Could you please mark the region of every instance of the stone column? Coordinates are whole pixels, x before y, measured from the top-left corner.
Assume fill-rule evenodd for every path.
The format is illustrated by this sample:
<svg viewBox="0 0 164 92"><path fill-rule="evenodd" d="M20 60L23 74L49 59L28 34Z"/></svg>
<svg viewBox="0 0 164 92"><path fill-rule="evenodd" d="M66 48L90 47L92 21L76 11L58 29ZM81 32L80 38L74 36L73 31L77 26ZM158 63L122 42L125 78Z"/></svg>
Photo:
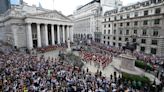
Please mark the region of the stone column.
<svg viewBox="0 0 164 92"><path fill-rule="evenodd" d="M63 34L63 43L65 43L65 28L63 24L62 28Z"/></svg>
<svg viewBox="0 0 164 92"><path fill-rule="evenodd" d="M60 44L60 25L57 25L57 43Z"/></svg>
<svg viewBox="0 0 164 92"><path fill-rule="evenodd" d="M66 32L67 36L66 38L67 42L69 37L70 40L69 34L70 30L69 32L69 26L66 26Z"/></svg>
<svg viewBox="0 0 164 92"><path fill-rule="evenodd" d="M54 36L54 25L51 25L51 33L52 41L52 45L56 44L55 43Z"/></svg>
<svg viewBox="0 0 164 92"><path fill-rule="evenodd" d="M45 46L48 46L48 28L46 23L44 27L45 27L44 33L45 35Z"/></svg>
<svg viewBox="0 0 164 92"><path fill-rule="evenodd" d="M73 27L71 25L69 32L70 30L69 34L70 32L70 36L68 37L70 37L70 41L73 42Z"/></svg>
<svg viewBox="0 0 164 92"><path fill-rule="evenodd" d="M12 27L13 41L12 39L13 43L12 41L13 46L18 46L17 31L18 30L15 25L14 27Z"/></svg>
<svg viewBox="0 0 164 92"><path fill-rule="evenodd" d="M33 47L32 34L32 30L31 23L28 23L27 26L27 31L26 29L27 35L27 47L30 51Z"/></svg>
<svg viewBox="0 0 164 92"><path fill-rule="evenodd" d="M37 43L38 47L41 47L41 37L40 28L40 24L37 24Z"/></svg>

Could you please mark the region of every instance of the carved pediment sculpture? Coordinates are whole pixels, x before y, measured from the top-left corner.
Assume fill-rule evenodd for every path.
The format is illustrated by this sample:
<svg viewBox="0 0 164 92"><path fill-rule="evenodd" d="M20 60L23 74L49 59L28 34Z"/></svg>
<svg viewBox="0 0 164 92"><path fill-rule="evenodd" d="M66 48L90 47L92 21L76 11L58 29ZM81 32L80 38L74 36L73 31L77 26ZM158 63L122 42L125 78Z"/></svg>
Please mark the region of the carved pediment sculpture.
<svg viewBox="0 0 164 92"><path fill-rule="evenodd" d="M70 21L70 19L65 16L57 11L54 10L54 11L45 12L37 14L30 15L30 17L35 17L38 18L36 17L40 18L53 19L62 20L66 20Z"/></svg>

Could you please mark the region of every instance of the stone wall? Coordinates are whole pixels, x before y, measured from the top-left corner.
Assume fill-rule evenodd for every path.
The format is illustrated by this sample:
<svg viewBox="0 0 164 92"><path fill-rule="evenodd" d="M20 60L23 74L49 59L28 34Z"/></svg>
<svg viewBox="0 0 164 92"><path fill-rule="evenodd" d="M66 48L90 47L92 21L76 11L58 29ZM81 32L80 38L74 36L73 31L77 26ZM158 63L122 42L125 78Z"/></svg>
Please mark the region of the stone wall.
<svg viewBox="0 0 164 92"><path fill-rule="evenodd" d="M12 31L14 35L13 34L14 39L14 43L16 43L13 45L18 47L18 48L22 47L26 47L26 30L25 25L21 24L22 25L16 24L12 25L12 27L11 31Z"/></svg>
<svg viewBox="0 0 164 92"><path fill-rule="evenodd" d="M4 26L0 26L0 41L3 41L5 37L5 33Z"/></svg>

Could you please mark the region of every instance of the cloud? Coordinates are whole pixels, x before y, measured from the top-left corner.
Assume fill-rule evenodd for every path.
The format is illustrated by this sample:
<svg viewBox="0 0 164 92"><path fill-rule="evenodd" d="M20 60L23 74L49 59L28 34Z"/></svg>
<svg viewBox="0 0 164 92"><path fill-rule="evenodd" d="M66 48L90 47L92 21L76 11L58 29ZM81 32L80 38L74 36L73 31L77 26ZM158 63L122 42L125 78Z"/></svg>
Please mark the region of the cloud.
<svg viewBox="0 0 164 92"><path fill-rule="evenodd" d="M53 0L23 0L26 2L31 5L34 4L38 6L39 5L39 1L40 2L43 8L49 9L53 9L53 6L55 10L60 11L65 15L67 15L72 14L74 10L76 10L77 7L81 5L84 5L90 2L91 1L93 0L54 0L54 2L53 4ZM130 3L134 3L138 1L143 1L141 0L121 0L123 1L123 5L128 5Z"/></svg>

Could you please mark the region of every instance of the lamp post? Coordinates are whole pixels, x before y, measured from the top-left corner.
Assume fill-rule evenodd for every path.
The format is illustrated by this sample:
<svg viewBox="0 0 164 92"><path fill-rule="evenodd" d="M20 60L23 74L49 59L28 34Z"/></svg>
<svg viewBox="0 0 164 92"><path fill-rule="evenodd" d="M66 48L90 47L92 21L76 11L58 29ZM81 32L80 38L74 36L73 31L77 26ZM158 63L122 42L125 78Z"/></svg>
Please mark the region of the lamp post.
<svg viewBox="0 0 164 92"><path fill-rule="evenodd" d="M93 61L94 61L96 57L95 56L94 54L93 56Z"/></svg>

